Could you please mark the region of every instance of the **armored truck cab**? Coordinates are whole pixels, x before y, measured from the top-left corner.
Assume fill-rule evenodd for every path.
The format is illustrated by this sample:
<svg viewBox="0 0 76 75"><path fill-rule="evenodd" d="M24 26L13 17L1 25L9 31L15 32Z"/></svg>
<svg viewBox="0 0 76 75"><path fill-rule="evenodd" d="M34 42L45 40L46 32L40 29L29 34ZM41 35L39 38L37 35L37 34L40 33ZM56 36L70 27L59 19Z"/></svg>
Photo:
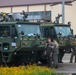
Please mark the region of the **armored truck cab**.
<svg viewBox="0 0 76 75"><path fill-rule="evenodd" d="M41 58L40 54L43 50L45 43L45 39L41 36L40 23L23 22L0 22L0 64L2 63L6 63L4 64L11 62L18 63L16 64L21 63L19 64L26 63L31 63L39 61L40 56Z"/></svg>
<svg viewBox="0 0 76 75"><path fill-rule="evenodd" d="M52 39L57 39L57 40L59 44L59 49L61 50L65 50L66 52L71 50L71 48L72 48L76 45L76 41L75 37L73 37L70 26L69 24L64 24L50 23L43 23L42 22L41 27L42 36L46 38L50 37Z"/></svg>

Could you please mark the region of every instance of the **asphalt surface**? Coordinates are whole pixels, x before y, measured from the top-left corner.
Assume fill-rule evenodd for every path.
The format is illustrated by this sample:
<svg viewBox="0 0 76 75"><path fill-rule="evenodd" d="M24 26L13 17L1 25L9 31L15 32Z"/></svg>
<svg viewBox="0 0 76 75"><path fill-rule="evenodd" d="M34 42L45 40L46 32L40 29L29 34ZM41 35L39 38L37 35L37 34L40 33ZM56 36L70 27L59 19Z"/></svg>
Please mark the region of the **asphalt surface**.
<svg viewBox="0 0 76 75"><path fill-rule="evenodd" d="M73 63L69 63L71 54L65 54L63 58L63 63L59 63L59 68L57 69L57 73L62 73L68 75L72 75L74 72L74 75L76 75L76 63L74 63L74 57L73 59Z"/></svg>

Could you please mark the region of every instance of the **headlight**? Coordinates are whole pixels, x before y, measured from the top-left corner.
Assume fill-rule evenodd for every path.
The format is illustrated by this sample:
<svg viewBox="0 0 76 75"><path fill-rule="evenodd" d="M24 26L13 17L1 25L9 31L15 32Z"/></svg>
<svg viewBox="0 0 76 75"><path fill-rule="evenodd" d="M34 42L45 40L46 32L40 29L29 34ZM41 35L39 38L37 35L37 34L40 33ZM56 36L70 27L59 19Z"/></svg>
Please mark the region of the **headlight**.
<svg viewBox="0 0 76 75"><path fill-rule="evenodd" d="M74 42L72 43L76 45L76 41Z"/></svg>

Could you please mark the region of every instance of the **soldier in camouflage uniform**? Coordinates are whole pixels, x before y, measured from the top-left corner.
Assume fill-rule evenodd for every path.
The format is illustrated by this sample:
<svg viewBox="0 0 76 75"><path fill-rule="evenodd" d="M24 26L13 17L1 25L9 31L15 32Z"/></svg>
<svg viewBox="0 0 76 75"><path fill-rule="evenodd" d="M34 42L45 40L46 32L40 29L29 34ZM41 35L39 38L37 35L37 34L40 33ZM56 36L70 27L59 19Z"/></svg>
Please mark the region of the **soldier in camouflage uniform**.
<svg viewBox="0 0 76 75"><path fill-rule="evenodd" d="M76 48L75 46L72 50L72 51L70 59L70 63L74 62L73 61L73 57L75 56L75 64L76 62Z"/></svg>
<svg viewBox="0 0 76 75"><path fill-rule="evenodd" d="M53 57L54 67L57 68L58 68L58 59L59 49L59 45L55 39L54 40L54 46L53 53Z"/></svg>
<svg viewBox="0 0 76 75"><path fill-rule="evenodd" d="M47 63L48 67L53 67L52 60L53 62L53 59L52 54L53 56L52 51L54 47L54 43L51 41L51 37L50 39L49 37L45 47L47 52L46 56L47 54Z"/></svg>

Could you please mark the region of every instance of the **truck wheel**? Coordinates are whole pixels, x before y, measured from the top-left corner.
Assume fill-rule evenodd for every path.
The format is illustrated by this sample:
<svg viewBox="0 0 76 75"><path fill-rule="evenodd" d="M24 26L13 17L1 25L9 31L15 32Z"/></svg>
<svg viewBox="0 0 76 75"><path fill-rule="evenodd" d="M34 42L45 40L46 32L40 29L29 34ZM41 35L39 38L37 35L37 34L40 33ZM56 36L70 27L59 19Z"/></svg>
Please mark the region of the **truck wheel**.
<svg viewBox="0 0 76 75"><path fill-rule="evenodd" d="M40 60L42 64L47 64L47 59L42 59Z"/></svg>
<svg viewBox="0 0 76 75"><path fill-rule="evenodd" d="M0 53L0 65L2 65L2 58Z"/></svg>
<svg viewBox="0 0 76 75"><path fill-rule="evenodd" d="M37 52L32 53L30 52L29 52L25 55L23 55L21 61L22 59L22 63L27 64L32 63L30 64L37 63L38 62L37 57Z"/></svg>
<svg viewBox="0 0 76 75"><path fill-rule="evenodd" d="M31 63L31 65L34 61L34 60L33 56L29 55L27 55L23 56L23 60L22 58L24 64L28 64Z"/></svg>

